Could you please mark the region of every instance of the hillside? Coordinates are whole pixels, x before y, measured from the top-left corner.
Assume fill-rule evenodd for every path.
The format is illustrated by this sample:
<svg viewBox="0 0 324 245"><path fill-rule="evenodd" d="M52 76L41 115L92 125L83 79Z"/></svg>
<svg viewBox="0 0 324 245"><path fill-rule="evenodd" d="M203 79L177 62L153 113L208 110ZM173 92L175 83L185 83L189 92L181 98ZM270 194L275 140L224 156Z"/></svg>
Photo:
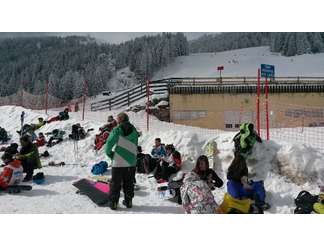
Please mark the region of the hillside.
<svg viewBox="0 0 324 245"><path fill-rule="evenodd" d="M271 53L269 47L264 46L262 47L249 48L213 53L203 53L191 54L188 56L177 57L174 62L163 68L162 68L155 74L154 79L158 79L170 77L213 77L218 76L217 66L224 66L224 71L222 72L222 76L257 76L257 70L262 63L275 65L276 72L276 76L324 76L324 53L312 54L307 54L289 57L283 56L277 53Z"/></svg>

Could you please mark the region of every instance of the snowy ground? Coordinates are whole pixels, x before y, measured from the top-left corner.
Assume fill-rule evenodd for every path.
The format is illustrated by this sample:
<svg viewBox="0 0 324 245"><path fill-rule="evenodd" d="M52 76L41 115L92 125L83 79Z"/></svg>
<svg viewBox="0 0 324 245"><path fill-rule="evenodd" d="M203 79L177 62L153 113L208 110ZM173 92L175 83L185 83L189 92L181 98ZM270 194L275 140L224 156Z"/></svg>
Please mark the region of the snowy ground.
<svg viewBox="0 0 324 245"><path fill-rule="evenodd" d="M191 54L188 56L177 57L174 62L173 62L166 67L160 69L155 75L152 80L157 79L175 77L213 77L218 76L217 66L224 66L223 76L257 76L257 70L262 63L275 65L276 72L276 76L324 76L324 53L312 54L307 54L289 57L281 56L280 54L270 52L269 47L255 47L253 48L249 48L213 53L203 53Z"/></svg>
<svg viewBox="0 0 324 245"><path fill-rule="evenodd" d="M90 170L92 165L101 160L106 160L105 154L101 151L97 153L92 150L94 136L98 129L105 121L109 114L117 115L118 110L111 113L103 112L87 112L85 121L81 123L83 127L95 129L88 138L78 143L78 152L74 151L74 142L67 140L58 145L48 149L52 157L41 162L45 166L51 161L63 161L69 165L62 167L44 167L41 171L46 174L46 182L42 185L33 185L33 190L16 195L1 194L0 213L114 213L108 208L99 208L86 197L75 194L76 189L72 186L72 182L80 178L91 176ZM277 140L258 145L248 164L253 180L264 179L268 197L268 201L272 206L268 213L292 213L294 208L293 198L303 189L316 193L319 191L318 185L324 183L323 172L324 168L321 163L324 156L323 152L302 144L295 145L291 143ZM204 152L203 146L211 140L215 140L220 151L217 171L224 180L226 171L232 159L232 151L233 145L231 141L233 133L182 126L159 121L151 117L151 126L150 131L146 133L145 116L144 112L130 113L131 120L143 133L140 142L145 152L150 152L155 137L161 137L164 143L174 143L183 156L184 162L184 170L192 169L195 159ZM158 197L155 180L144 175L137 175L137 181L141 189L135 193L134 208L130 210L121 206L117 213L183 213L181 206L171 202L162 200ZM0 126L4 127L10 131L14 141L18 141L18 135L15 131L20 127L20 114L23 109L26 113L26 123L36 122L38 116L48 117L40 111L32 111L20 107L4 106L0 108ZM57 128L61 128L67 131L67 136L73 124L80 121L81 113L71 113L71 119L63 122L55 122L45 126L40 131L47 132ZM220 203L226 190L226 186L214 192L216 201ZM49 115L55 115L58 111L50 111ZM46 147L41 147L40 152L45 151Z"/></svg>

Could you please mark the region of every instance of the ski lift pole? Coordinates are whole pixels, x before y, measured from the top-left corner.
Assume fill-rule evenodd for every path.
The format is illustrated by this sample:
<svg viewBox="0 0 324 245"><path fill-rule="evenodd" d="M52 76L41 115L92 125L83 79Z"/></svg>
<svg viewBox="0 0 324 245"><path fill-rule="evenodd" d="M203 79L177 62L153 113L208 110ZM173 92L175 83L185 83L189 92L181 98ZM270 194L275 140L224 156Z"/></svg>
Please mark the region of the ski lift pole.
<svg viewBox="0 0 324 245"><path fill-rule="evenodd" d="M47 116L48 112L48 80L46 80L45 89L45 113Z"/></svg>
<svg viewBox="0 0 324 245"><path fill-rule="evenodd" d="M266 138L268 142L269 139L269 107L268 103L269 105L268 100L268 79L266 76L265 81L265 90L266 102L265 100L266 106L265 104L266 108Z"/></svg>
<svg viewBox="0 0 324 245"><path fill-rule="evenodd" d="M149 131L149 112L150 96L150 82L148 78L147 80L147 104L146 108L147 120L146 125L147 123L147 131Z"/></svg>
<svg viewBox="0 0 324 245"><path fill-rule="evenodd" d="M257 130L259 137L260 135L260 68L258 69L257 86L257 94L256 109L257 115L255 116L257 116L256 120L257 124Z"/></svg>

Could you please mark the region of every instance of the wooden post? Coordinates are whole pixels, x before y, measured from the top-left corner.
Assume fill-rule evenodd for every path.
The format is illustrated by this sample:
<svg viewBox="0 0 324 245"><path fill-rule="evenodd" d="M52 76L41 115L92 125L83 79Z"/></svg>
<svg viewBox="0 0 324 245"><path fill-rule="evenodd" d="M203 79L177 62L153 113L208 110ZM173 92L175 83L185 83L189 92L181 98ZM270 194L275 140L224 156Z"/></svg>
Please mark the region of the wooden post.
<svg viewBox="0 0 324 245"><path fill-rule="evenodd" d="M147 80L147 104L146 108L147 120L146 125L147 123L147 131L149 131L149 110L150 94L150 83L148 78Z"/></svg>
<svg viewBox="0 0 324 245"><path fill-rule="evenodd" d="M85 112L86 97L87 95L87 82L85 79L84 83L84 87L83 100L83 106L82 119L84 122Z"/></svg>

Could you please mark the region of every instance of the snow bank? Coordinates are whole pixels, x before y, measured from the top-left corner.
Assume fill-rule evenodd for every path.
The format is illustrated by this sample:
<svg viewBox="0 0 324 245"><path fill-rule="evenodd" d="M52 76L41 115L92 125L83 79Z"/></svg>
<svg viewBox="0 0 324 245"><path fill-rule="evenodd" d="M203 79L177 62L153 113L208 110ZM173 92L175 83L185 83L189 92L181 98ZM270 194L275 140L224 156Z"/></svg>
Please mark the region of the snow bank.
<svg viewBox="0 0 324 245"><path fill-rule="evenodd" d="M108 208L99 208L85 197L76 194L72 182L80 178L90 176L91 165L101 160L107 160L103 151L95 152L92 147L95 134L100 126L107 120L107 116L111 114L115 116L120 111L110 112L87 112L85 121L80 124L86 128L94 128L90 136L76 144L67 139L63 143L47 149L53 157L42 160L42 164L46 166L49 161L64 162L71 165L63 167L44 167L42 171L46 174L46 183L42 185L33 185L33 190L16 196L10 195L1 195L0 212L5 213L108 213L113 212ZM314 174L323 172L321 165L322 153L312 148L285 142L271 141L256 145L248 163L252 179L256 180L263 179L268 193L268 201L273 205L268 213L292 213L294 206L294 199L300 190L304 189L315 193L319 191L316 183L322 181L322 176ZM192 169L198 156L205 153L204 145L211 141L215 141L219 151L217 169L218 174L225 180L227 169L233 158L233 145L232 140L234 133L224 132L217 130L210 130L161 122L151 116L150 121L151 126L149 132L146 131L145 118L145 112L134 113L129 112L130 119L143 134L139 141L145 152L150 152L155 138L160 137L165 144L173 143L181 153L184 161L184 170L188 171ZM136 178L141 190L135 193L134 207L131 211L122 207L118 212L147 213L183 213L182 208L174 203L161 200L158 196L156 190L157 185L155 180L139 173ZM20 107L4 106L0 108L0 125L8 130L13 137L13 141L17 141L19 136L15 131L20 128L20 115L22 111L26 112L26 123L36 122L37 118L41 116L45 118L49 117L40 112L28 110ZM67 138L73 124L80 121L81 113L70 113L71 120L60 122L54 122L43 127L38 131L47 132L57 128L61 128L67 131ZM214 191L216 201L220 203L226 191L226 185ZM303 176L303 182L296 181L292 176ZM50 111L50 116L56 115L58 111ZM41 147L40 152L46 151L47 147Z"/></svg>

